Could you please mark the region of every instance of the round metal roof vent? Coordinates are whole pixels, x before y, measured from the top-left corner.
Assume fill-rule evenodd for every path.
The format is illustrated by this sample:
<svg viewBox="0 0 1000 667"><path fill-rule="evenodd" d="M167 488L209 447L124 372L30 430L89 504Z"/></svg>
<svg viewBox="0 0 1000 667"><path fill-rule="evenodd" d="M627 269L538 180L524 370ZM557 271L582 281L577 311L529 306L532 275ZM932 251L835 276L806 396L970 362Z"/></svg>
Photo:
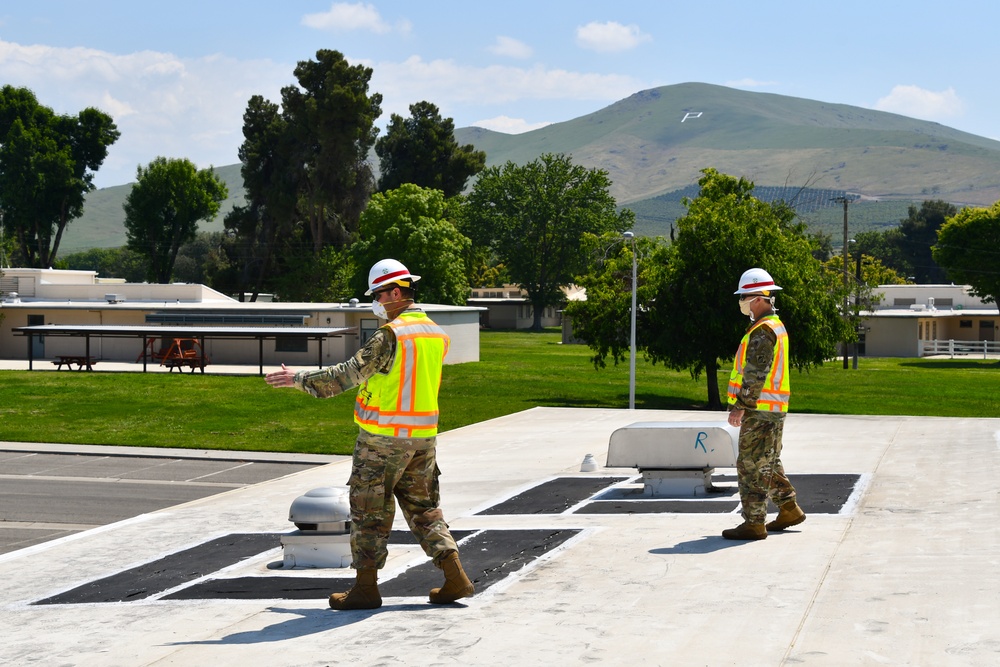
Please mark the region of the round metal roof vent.
<svg viewBox="0 0 1000 667"><path fill-rule="evenodd" d="M289 519L298 527L313 526L338 522L345 522L350 520L349 492L346 486L339 487L321 487L309 491L292 502L289 512Z"/></svg>

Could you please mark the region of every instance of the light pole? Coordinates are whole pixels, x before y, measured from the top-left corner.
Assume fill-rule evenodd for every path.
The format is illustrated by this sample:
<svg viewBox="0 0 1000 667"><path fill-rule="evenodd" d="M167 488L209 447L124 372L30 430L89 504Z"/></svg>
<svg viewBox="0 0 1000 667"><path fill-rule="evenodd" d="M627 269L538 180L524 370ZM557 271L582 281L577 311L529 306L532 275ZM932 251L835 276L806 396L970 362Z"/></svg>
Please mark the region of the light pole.
<svg viewBox="0 0 1000 667"><path fill-rule="evenodd" d="M635 243L635 238L633 232L624 232L623 236L626 241L631 241L632 253L631 309L630 355L629 405L629 410L635 410L635 404L636 332L637 270L637 261Z"/></svg>

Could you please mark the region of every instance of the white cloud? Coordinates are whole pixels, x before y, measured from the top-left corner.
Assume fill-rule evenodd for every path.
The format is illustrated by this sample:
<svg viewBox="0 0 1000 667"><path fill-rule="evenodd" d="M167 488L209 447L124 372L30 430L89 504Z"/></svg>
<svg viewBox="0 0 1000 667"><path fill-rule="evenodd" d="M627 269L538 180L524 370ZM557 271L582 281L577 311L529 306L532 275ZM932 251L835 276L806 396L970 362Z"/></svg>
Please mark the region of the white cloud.
<svg viewBox="0 0 1000 667"><path fill-rule="evenodd" d="M604 53L631 50L643 42L651 40L651 36L642 32L637 25L633 24L626 26L616 22L608 22L604 23L592 22L577 28L576 35L577 44L582 48Z"/></svg>
<svg viewBox="0 0 1000 667"><path fill-rule="evenodd" d="M952 87L940 92L931 91L912 85L896 85L888 95L879 99L873 107L877 110L891 112L926 120L938 121L960 116L964 113L965 105Z"/></svg>
<svg viewBox="0 0 1000 667"><path fill-rule="evenodd" d="M508 134L519 134L541 128L551 124L550 122L530 123L523 119L516 118L512 118L502 115L493 118L475 121L470 125Z"/></svg>
<svg viewBox="0 0 1000 667"><path fill-rule="evenodd" d="M327 12L308 14L302 18L302 24L311 28L336 32L359 30L366 30L381 34L387 33L392 30L391 26L383 20L377 9L372 4L357 3L333 3ZM408 31L409 23L404 23L404 30Z"/></svg>
<svg viewBox="0 0 1000 667"><path fill-rule="evenodd" d="M110 115L114 118L119 119L135 114L136 110L128 103L116 99L107 91L101 96L101 101L98 107Z"/></svg>
<svg viewBox="0 0 1000 667"><path fill-rule="evenodd" d="M373 68L372 88L384 94L383 112L407 113L408 105L421 100L430 100L443 109L449 102L482 106L519 100L552 100L559 99L615 101L642 89L642 84L632 77L567 71L540 67L524 68L496 65L485 67L475 67L458 64L451 60L425 61L416 55L400 63L386 62L366 63ZM403 112L391 107L401 106Z"/></svg>
<svg viewBox="0 0 1000 667"><path fill-rule="evenodd" d="M510 37L504 36L498 36L494 44L487 48L494 55L509 57L517 59L525 59L530 58L533 54L533 49L525 43Z"/></svg>
<svg viewBox="0 0 1000 667"><path fill-rule="evenodd" d="M0 40L0 82L31 88L41 103L60 113L76 113L92 105L112 115L121 134L94 180L100 188L134 181L136 165L145 165L157 156L189 159L201 168L236 164L242 137L242 116L249 98L255 94L280 104L280 87L294 84L293 64L240 60L217 55L203 58L181 58L169 53L146 51L121 55L93 49L27 46ZM502 131L517 132L538 127L524 121L499 118L519 101L590 102L614 102L648 86L634 77L533 67L499 66L473 67L450 60L427 61L415 56L401 62L365 62L349 57L350 61L374 67L370 90L383 94L382 123L393 113L408 117L410 104L423 100L431 101L460 125L467 125L472 118L488 118L478 124Z"/></svg>
<svg viewBox="0 0 1000 667"><path fill-rule="evenodd" d="M120 55L94 49L20 45L0 40L0 79L6 84L29 87L41 103L62 114L75 114L87 107L97 107L112 116L121 134L94 178L100 188L134 181L136 165L145 165L157 156L188 158L200 167L229 165L238 162L237 150L242 142L242 115L250 96L257 94L278 102L280 87L294 82L291 66L264 61L241 61L219 56L184 60L171 54L148 51Z"/></svg>

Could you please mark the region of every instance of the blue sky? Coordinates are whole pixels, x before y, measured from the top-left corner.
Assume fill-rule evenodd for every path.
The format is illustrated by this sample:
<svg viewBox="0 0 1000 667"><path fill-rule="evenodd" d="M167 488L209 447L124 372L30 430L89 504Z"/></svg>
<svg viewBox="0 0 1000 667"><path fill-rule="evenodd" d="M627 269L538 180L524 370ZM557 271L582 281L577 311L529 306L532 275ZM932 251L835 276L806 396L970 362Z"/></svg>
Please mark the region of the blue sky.
<svg viewBox="0 0 1000 667"><path fill-rule="evenodd" d="M519 132L585 115L645 88L694 81L883 110L940 123L981 136L1000 139L1000 91L994 33L1000 22L1000 4L992 0L831 2L718 0L714 2L553 0L485 2L462 0L343 2L308 0L274 0L141 2L46 0L4 3L0 10L0 84L30 87L42 103L63 114L94 106L112 115L122 133L94 181L100 188L133 181L136 168L159 156L188 158L200 167L234 164L242 137L242 113L254 93L278 103L280 87L294 83L293 66L324 48L340 50L350 61L374 68L371 89L384 95L382 126L393 112L406 116L410 104L427 99L459 126L478 125L505 132Z"/></svg>

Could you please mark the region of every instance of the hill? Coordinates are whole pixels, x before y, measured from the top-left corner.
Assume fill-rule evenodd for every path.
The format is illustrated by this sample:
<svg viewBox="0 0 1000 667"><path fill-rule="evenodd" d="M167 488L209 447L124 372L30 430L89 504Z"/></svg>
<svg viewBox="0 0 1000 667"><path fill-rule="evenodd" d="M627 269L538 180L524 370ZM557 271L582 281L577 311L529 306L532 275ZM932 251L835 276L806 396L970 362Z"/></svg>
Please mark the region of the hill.
<svg viewBox="0 0 1000 667"><path fill-rule="evenodd" d="M93 248L109 248L123 246L126 242L126 234L124 226L125 213L122 207L132 187L132 183L95 190L87 195L83 216L67 225L60 247L60 255ZM212 168L228 188L229 196L221 205L219 213L213 221L199 224L199 230L210 232L223 231L223 217L235 206L245 204L245 197L240 164Z"/></svg>
<svg viewBox="0 0 1000 667"><path fill-rule="evenodd" d="M988 205L1000 198L1000 142L969 134L935 123L884 112L772 94L741 91L707 84L686 83L643 91L589 115L522 134L507 135L479 128L461 128L455 132L458 140L486 151L489 164L523 163L546 151L568 153L579 163L607 170L614 182L613 194L622 205L674 191L697 182L701 168L712 167L729 174L747 177L758 185L812 187L851 191L873 198L920 199L932 195L960 203Z"/></svg>
<svg viewBox="0 0 1000 667"><path fill-rule="evenodd" d="M775 193L799 193L795 203L807 224L828 233L842 228L842 207L830 198L850 191L863 197L850 208L851 229L856 231L897 225L909 204L938 198L960 205L986 206L1000 199L1000 142L952 129L940 124L852 106L697 83L685 83L642 91L593 113L522 134L509 135L474 127L456 129L456 140L487 152L487 165L528 162L547 152L570 154L578 164L605 169L613 180L612 193L618 202L637 213L636 232L649 235L668 235L670 223L685 212L680 199L691 196L702 169L708 167L753 180L762 199L768 187ZM61 252L89 247L108 247L124 244L121 204L130 185L99 190L89 195L84 217L68 226ZM238 164L216 169L230 188L231 196L216 221L202 227L209 231L221 230L223 214L243 198ZM817 204L808 210L802 203L811 196Z"/></svg>

